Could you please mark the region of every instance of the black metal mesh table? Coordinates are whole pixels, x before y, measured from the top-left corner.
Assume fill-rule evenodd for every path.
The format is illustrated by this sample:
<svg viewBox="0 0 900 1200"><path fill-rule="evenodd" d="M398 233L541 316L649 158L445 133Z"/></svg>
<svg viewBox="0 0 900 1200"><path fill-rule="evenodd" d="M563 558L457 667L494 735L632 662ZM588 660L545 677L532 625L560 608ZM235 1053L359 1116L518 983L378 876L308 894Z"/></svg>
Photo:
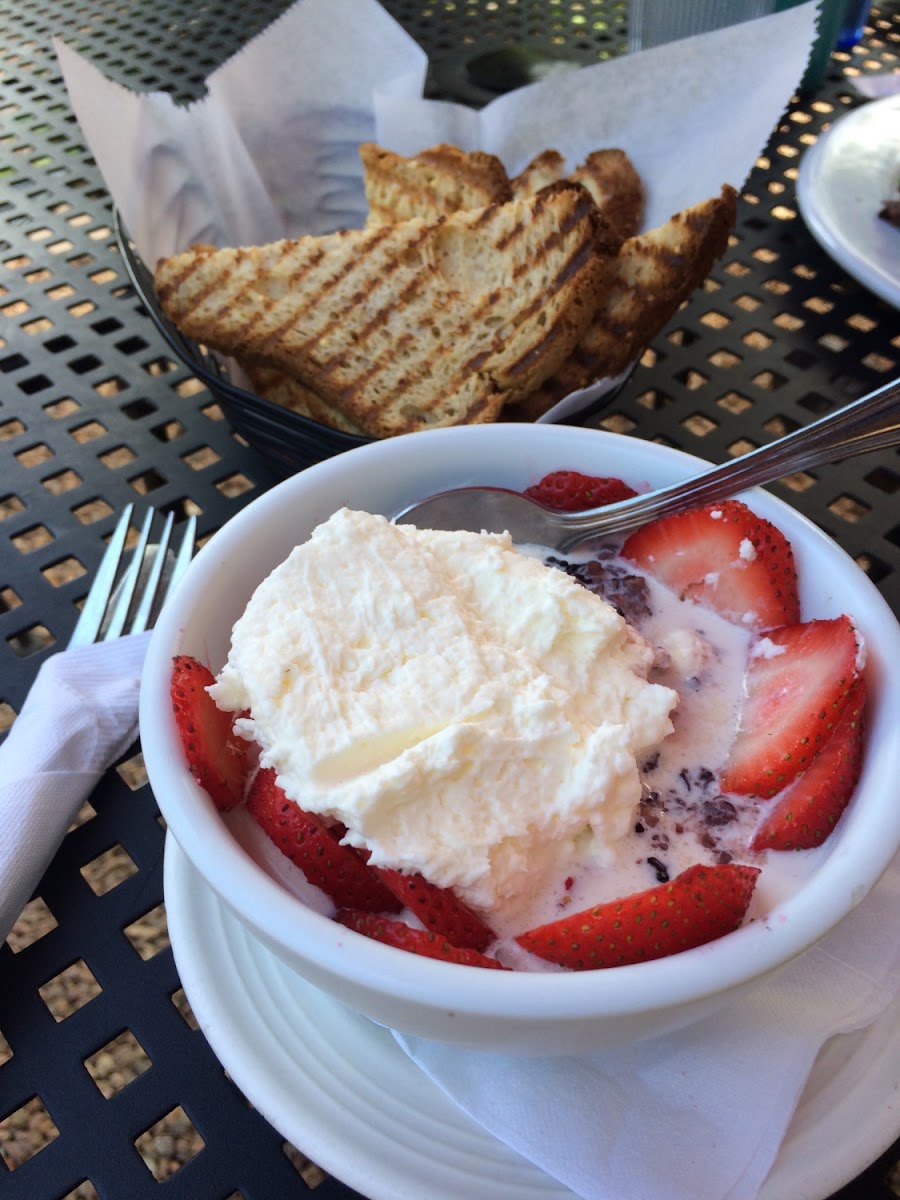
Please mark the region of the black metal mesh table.
<svg viewBox="0 0 900 1200"><path fill-rule="evenodd" d="M68 104L50 38L60 34L112 77L135 89L168 88L181 100L201 94L204 77L287 6L280 0L143 5L136 0L96 0L92 5L0 0L0 465L0 737L10 728L41 661L66 641L118 511L128 500L147 501L178 519L193 511L207 537L275 480L267 466L229 430L212 396L173 359L136 301L116 252L110 202ZM105 776L0 954L0 1193L24 1200L174 1196L260 1200L314 1193L326 1200L355 1194L311 1165L245 1102L195 1026L166 941L162 881L163 831L137 748ZM898 314L850 279L815 243L797 213L794 189L800 154L832 120L860 101L848 84L853 75L899 69L900 3L875 6L862 44L833 60L821 87L791 103L744 190L733 245L710 279L648 350L625 389L594 423L720 460L803 424L895 376L900 349ZM529 44L585 62L622 52L628 5L614 2L475 0L456 6L418 0L394 0L386 5L435 61L431 88L485 89L461 64L470 51ZM892 451L793 477L772 488L833 535L864 567L892 605L900 612L900 462ZM845 1200L893 1196L899 1142L838 1195Z"/></svg>

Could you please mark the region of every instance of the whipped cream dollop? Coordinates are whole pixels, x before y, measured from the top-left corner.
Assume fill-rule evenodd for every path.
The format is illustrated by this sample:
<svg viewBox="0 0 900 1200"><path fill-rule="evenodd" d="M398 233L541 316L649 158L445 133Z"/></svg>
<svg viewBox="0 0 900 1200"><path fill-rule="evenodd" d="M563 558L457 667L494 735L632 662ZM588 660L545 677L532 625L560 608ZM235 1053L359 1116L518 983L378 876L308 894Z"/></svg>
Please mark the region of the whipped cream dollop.
<svg viewBox="0 0 900 1200"><path fill-rule="evenodd" d="M487 914L515 902L562 868L575 850L600 866L610 862L632 825L641 790L637 762L671 732L676 691L648 680L655 652L610 605L565 574L515 550L508 535L432 531L390 524L384 517L343 509L322 525L259 585L233 630L230 657L210 691L220 708L249 714L236 727L261 746L261 765L274 767L286 795L301 807L344 823L348 843L370 850L372 863L421 873Z"/></svg>

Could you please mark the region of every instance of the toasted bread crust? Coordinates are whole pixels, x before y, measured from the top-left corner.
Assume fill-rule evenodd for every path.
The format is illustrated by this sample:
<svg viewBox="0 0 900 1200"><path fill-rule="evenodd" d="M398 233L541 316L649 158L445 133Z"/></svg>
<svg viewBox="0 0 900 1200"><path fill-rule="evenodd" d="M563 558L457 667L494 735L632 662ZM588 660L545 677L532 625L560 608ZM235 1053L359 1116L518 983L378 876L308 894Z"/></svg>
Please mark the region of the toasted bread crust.
<svg viewBox="0 0 900 1200"><path fill-rule="evenodd" d="M241 364L256 395L289 410L350 435L363 436L364 432L314 391L277 368L246 362Z"/></svg>
<svg viewBox="0 0 900 1200"><path fill-rule="evenodd" d="M566 363L529 396L511 405L503 416L519 420L535 420L565 396L600 379L617 376L660 331L689 296L703 282L717 259L724 254L736 217L736 192L726 184L719 195L674 215L666 224L624 242L617 258L613 280L588 329Z"/></svg>
<svg viewBox="0 0 900 1200"><path fill-rule="evenodd" d="M617 148L608 148L593 152L568 176L587 187L601 214L623 240L636 235L643 223L644 207L644 186L639 174L625 151Z"/></svg>
<svg viewBox="0 0 900 1200"><path fill-rule="evenodd" d="M518 175L510 181L513 196L522 196L531 195L545 187L564 178L565 172L565 161L563 155L555 149L546 149L535 156Z"/></svg>
<svg viewBox="0 0 900 1200"><path fill-rule="evenodd" d="M371 143L364 143L359 148L364 170L364 184L369 210L367 225L382 224L416 217L432 221L459 211L465 211L505 202L513 197L505 169L498 157L481 151L464 151L455 146L440 143L414 156L405 157Z"/></svg>
<svg viewBox="0 0 900 1200"><path fill-rule="evenodd" d="M588 189L602 216L623 241L637 233L642 224L644 205L644 187L640 176L626 152L618 148L607 148L590 153L583 163L567 174L563 156L554 149L545 150L535 156L511 182L513 195L518 196L531 194L564 178L580 183Z"/></svg>
<svg viewBox="0 0 900 1200"><path fill-rule="evenodd" d="M566 182L527 199L458 214L431 224L421 219L256 247L216 250L201 248L161 261L155 282L162 307L185 333L251 364L278 366L370 436L383 437L433 426L496 420L504 404L530 393L570 355L595 313L618 244L583 187Z"/></svg>

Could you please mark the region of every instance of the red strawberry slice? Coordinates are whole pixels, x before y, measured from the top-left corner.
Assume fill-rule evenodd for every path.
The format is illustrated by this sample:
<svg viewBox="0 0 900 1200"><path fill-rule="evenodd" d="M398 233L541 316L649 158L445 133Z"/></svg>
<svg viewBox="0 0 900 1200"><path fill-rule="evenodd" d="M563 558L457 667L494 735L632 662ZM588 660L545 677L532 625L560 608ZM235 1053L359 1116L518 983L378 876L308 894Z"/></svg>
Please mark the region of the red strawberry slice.
<svg viewBox="0 0 900 1200"><path fill-rule="evenodd" d="M615 478L588 476L574 471L560 470L547 475L536 484L525 489L524 495L556 511L577 511L601 506L629 498L637 494L632 488L619 479Z"/></svg>
<svg viewBox="0 0 900 1200"><path fill-rule="evenodd" d="M681 873L674 880L557 920L521 934L515 939L521 946L540 957L573 970L617 967L658 959L705 944L737 929L745 917L760 868L731 863L713 866L693 865Z"/></svg>
<svg viewBox="0 0 900 1200"><path fill-rule="evenodd" d="M456 946L482 951L495 939L494 933L452 890L435 885L419 874L405 874L395 869L377 867L372 868L385 885L402 904L413 912L428 930Z"/></svg>
<svg viewBox="0 0 900 1200"><path fill-rule="evenodd" d="M471 966L507 970L498 960L470 948L455 946L447 939L432 931L415 929L400 921L387 919L370 913L348 910L338 912L336 919L348 928L389 945L427 957Z"/></svg>
<svg viewBox="0 0 900 1200"><path fill-rule="evenodd" d="M219 709L205 689L216 681L212 672L191 656L179 655L174 658L170 694L176 724L192 776L207 791L219 811L229 811L243 799L251 761L251 745L233 731L234 714Z"/></svg>
<svg viewBox="0 0 900 1200"><path fill-rule="evenodd" d="M796 569L791 547L780 530L735 499L662 518L642 527L626 539L621 554L683 598L711 607L729 620L762 628L795 623L800 619Z"/></svg>
<svg viewBox="0 0 900 1200"><path fill-rule="evenodd" d="M863 758L864 709L866 694L865 678L861 676L852 688L847 706L824 747L804 772L778 797L753 836L751 850L794 850L814 848L824 843L850 800L859 778Z"/></svg>
<svg viewBox="0 0 900 1200"><path fill-rule="evenodd" d="M276 772L271 768L261 768L256 774L247 799L247 809L271 840L304 874L309 882L326 893L339 908L348 907L377 913L398 911L402 905L351 847L340 844L341 831L330 828L317 814L306 812L288 798L277 782Z"/></svg>
<svg viewBox="0 0 900 1200"><path fill-rule="evenodd" d="M755 643L745 678L745 698L738 729L721 780L722 789L744 795L774 796L808 768L816 754L824 747L847 705L852 686L860 673L859 636L848 616L772 629Z"/></svg>

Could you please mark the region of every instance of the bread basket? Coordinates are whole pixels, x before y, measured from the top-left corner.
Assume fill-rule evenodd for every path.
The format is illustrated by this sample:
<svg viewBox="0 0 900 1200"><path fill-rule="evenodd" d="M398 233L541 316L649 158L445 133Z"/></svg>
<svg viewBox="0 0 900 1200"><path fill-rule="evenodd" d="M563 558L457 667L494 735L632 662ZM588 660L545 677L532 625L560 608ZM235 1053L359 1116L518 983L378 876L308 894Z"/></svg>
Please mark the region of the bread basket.
<svg viewBox="0 0 900 1200"><path fill-rule="evenodd" d="M193 374L206 385L221 407L229 423L280 477L284 478L313 464L374 440L337 430L252 393L233 380L234 368L230 362L182 333L162 310L154 286L152 271L139 255L117 210L114 214L114 230L120 252L131 282L143 306L169 347ZM605 380L584 391L584 403L573 407L565 400L557 407L561 415L553 416L554 410L540 420L550 423L582 424L611 401L631 374L632 366L615 380Z"/></svg>

